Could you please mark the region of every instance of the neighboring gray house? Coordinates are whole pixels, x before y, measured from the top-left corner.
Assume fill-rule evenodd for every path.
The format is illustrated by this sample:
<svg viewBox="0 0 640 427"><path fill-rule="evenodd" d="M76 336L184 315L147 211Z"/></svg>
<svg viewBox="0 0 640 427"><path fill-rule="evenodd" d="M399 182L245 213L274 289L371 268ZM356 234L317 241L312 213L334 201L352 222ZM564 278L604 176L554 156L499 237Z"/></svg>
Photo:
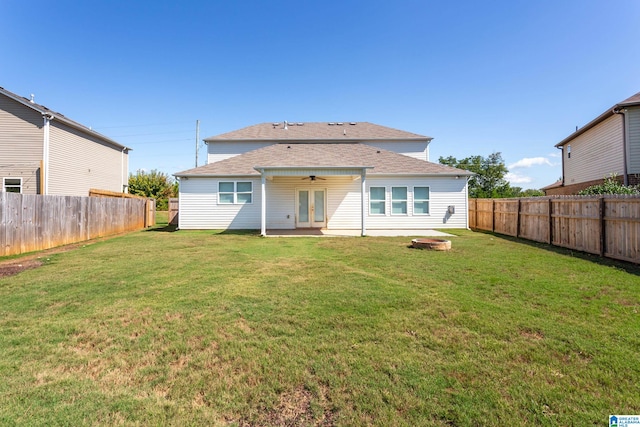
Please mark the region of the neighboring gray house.
<svg viewBox="0 0 640 427"><path fill-rule="evenodd" d="M602 183L607 176L617 175L621 182L630 185L640 184L640 92L608 109L599 116L557 144L556 147L562 150L562 165L563 175L562 180L543 189L547 195L562 195L575 194L579 191L590 186Z"/></svg>
<svg viewBox="0 0 640 427"><path fill-rule="evenodd" d="M176 173L180 183L179 206L179 229L259 229L264 236L268 230L306 228L358 230L365 236L367 229L392 229L468 228L467 180L471 173L428 161L428 147L432 138L374 124L360 122L284 123L259 124L205 139L208 149L208 165Z"/></svg>
<svg viewBox="0 0 640 427"><path fill-rule="evenodd" d="M130 149L42 105L8 91L0 87L0 177L1 191L19 192L26 194L39 194L87 196L90 188L120 192L125 191L128 180L128 153Z"/></svg>

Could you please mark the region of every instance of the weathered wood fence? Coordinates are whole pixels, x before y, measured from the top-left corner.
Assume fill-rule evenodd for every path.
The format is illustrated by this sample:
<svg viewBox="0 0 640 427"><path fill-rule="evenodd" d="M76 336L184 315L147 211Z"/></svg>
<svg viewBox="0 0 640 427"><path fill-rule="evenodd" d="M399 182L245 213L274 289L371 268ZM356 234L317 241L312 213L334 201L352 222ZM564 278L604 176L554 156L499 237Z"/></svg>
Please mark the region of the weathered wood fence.
<svg viewBox="0 0 640 427"><path fill-rule="evenodd" d="M542 197L518 199L469 199L469 226L473 229L484 230L599 255L640 264L640 196L626 196L606 195L604 196L576 196Z"/></svg>
<svg viewBox="0 0 640 427"><path fill-rule="evenodd" d="M114 234L141 229L153 224L147 221L147 199L133 198L89 197L39 195L28 195L4 192L0 192L0 256L12 255L46 249Z"/></svg>
<svg viewBox="0 0 640 427"><path fill-rule="evenodd" d="M179 218L179 198L168 198L168 223L177 227Z"/></svg>

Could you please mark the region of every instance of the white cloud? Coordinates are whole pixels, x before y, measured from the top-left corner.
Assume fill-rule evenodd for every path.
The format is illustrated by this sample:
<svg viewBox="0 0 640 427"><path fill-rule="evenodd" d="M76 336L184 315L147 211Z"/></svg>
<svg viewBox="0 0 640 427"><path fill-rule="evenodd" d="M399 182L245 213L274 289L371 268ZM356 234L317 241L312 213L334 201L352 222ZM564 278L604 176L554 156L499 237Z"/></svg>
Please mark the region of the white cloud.
<svg viewBox="0 0 640 427"><path fill-rule="evenodd" d="M505 175L505 178L509 183L514 184L524 184L532 182L533 180L532 178L527 176L521 175L514 173L510 172Z"/></svg>
<svg viewBox="0 0 640 427"><path fill-rule="evenodd" d="M533 158L524 158L508 166L508 169L519 168L528 168L537 165L543 165L554 166L546 157L535 157Z"/></svg>

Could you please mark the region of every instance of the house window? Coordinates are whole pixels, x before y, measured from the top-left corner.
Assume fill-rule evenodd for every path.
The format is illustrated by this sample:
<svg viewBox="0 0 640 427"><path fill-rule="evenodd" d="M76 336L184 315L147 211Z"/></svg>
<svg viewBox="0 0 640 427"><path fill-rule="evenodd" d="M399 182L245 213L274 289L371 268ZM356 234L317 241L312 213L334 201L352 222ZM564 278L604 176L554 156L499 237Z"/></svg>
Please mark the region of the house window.
<svg viewBox="0 0 640 427"><path fill-rule="evenodd" d="M22 178L3 178L3 191L8 192L18 193L22 193Z"/></svg>
<svg viewBox="0 0 640 427"><path fill-rule="evenodd" d="M252 182L235 182L219 182L218 201L219 204L252 204Z"/></svg>
<svg viewBox="0 0 640 427"><path fill-rule="evenodd" d="M429 215L429 203L430 191L429 187L414 187L413 192L413 215Z"/></svg>
<svg viewBox="0 0 640 427"><path fill-rule="evenodd" d="M386 196L386 192L385 187L370 187L369 191L370 211L370 215L385 215Z"/></svg>
<svg viewBox="0 0 640 427"><path fill-rule="evenodd" d="M391 195L392 209L391 211L392 215L407 215L407 187L392 187L391 191Z"/></svg>

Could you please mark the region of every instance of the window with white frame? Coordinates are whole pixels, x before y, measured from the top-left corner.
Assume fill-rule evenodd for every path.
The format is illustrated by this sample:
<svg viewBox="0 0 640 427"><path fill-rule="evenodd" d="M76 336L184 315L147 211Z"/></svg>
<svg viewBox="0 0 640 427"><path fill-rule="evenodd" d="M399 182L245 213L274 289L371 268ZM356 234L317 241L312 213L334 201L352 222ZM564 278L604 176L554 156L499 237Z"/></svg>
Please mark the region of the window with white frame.
<svg viewBox="0 0 640 427"><path fill-rule="evenodd" d="M391 215L407 215L407 187L391 187Z"/></svg>
<svg viewBox="0 0 640 427"><path fill-rule="evenodd" d="M219 182L218 201L219 204L252 204L252 182L243 182L229 181L227 182Z"/></svg>
<svg viewBox="0 0 640 427"><path fill-rule="evenodd" d="M413 215L429 215L429 207L430 187L414 187L413 192Z"/></svg>
<svg viewBox="0 0 640 427"><path fill-rule="evenodd" d="M9 177L7 178L3 178L3 191L7 192L22 193L22 178L13 178Z"/></svg>
<svg viewBox="0 0 640 427"><path fill-rule="evenodd" d="M385 187L370 187L369 192L370 214L373 215L385 215L386 196L386 192Z"/></svg>

